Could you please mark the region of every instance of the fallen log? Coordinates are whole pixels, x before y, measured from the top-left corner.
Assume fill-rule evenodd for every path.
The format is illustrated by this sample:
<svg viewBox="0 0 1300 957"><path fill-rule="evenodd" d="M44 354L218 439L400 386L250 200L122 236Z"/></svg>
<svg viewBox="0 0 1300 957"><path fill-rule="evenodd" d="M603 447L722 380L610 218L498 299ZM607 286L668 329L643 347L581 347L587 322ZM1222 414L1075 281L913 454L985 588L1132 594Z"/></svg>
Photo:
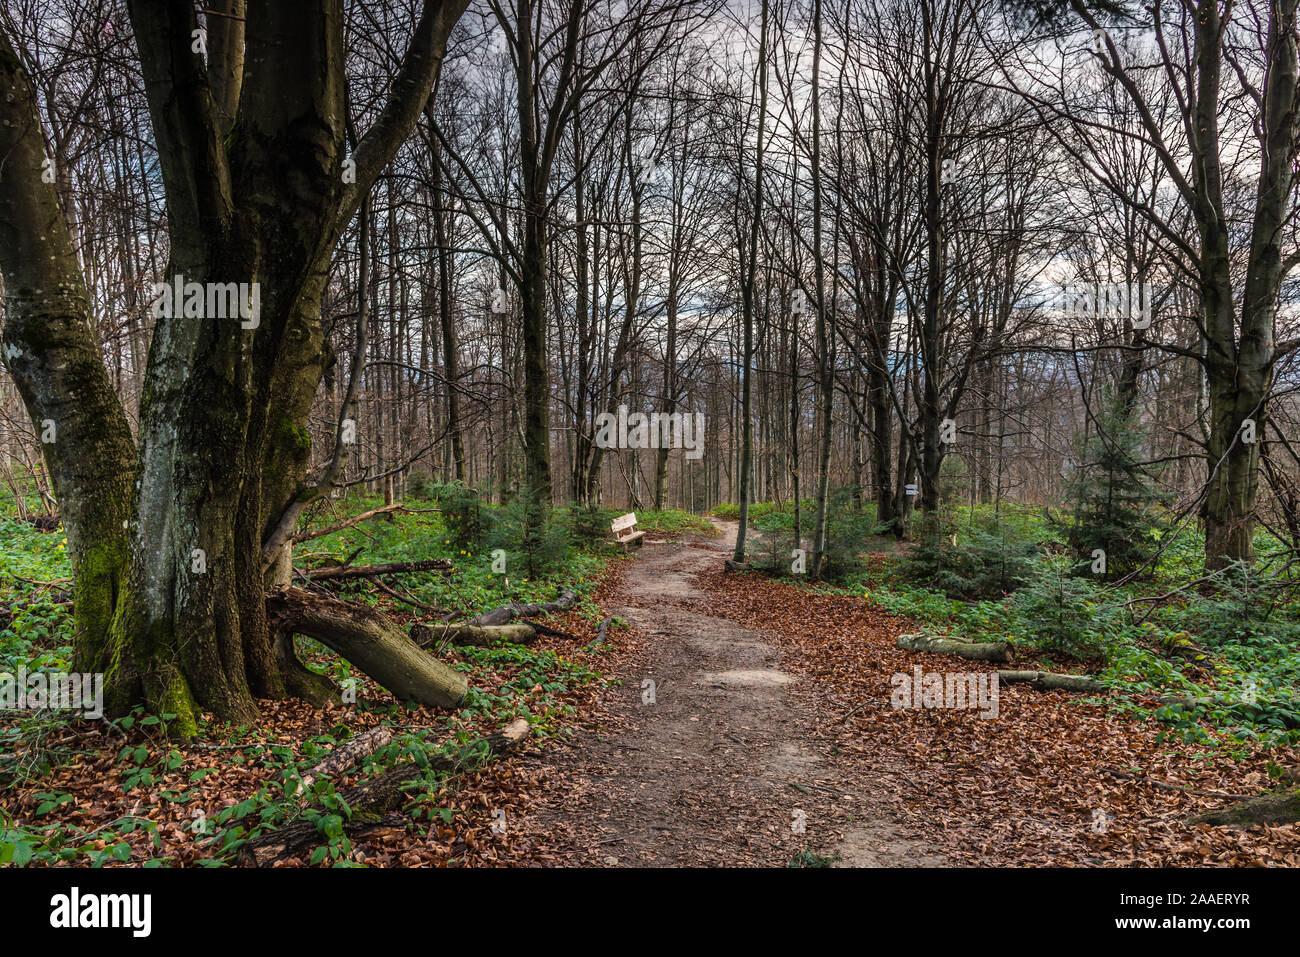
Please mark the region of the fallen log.
<svg viewBox="0 0 1300 957"><path fill-rule="evenodd" d="M1291 788L1254 797L1225 808L1204 812L1189 818L1189 823L1204 823L1214 825L1248 826L1255 824L1282 824L1300 821L1300 788Z"/></svg>
<svg viewBox="0 0 1300 957"><path fill-rule="evenodd" d="M280 587L267 594L267 611L273 627L310 636L338 653L381 684L400 700L438 707L455 707L469 689L465 677L418 647L394 622L377 610L291 587Z"/></svg>
<svg viewBox="0 0 1300 957"><path fill-rule="evenodd" d="M960 656L967 659L1005 663L1011 660L1010 648L1007 642L966 642L954 639L936 637L932 638L919 634L903 634L896 639L896 647L905 650Z"/></svg>
<svg viewBox="0 0 1300 957"><path fill-rule="evenodd" d="M411 625L410 635L418 646L427 647L438 642L449 640L454 644L484 647L488 647L498 641L504 641L515 644L529 644L538 637L538 630L531 625L525 624L478 626L460 623L441 625L432 627L420 624Z"/></svg>
<svg viewBox="0 0 1300 957"><path fill-rule="evenodd" d="M381 749L393 740L392 728L381 726L342 742L329 752L323 759L301 776L298 793L308 793L315 781L322 775L332 775L350 768Z"/></svg>
<svg viewBox="0 0 1300 957"><path fill-rule="evenodd" d="M556 600L542 604L511 603L483 613L469 620L466 624L473 626L485 626L504 625L517 617L530 618L549 613L571 609L577 604L578 596L576 592L565 588Z"/></svg>
<svg viewBox="0 0 1300 957"><path fill-rule="evenodd" d="M561 630L527 619L522 619L519 623L532 628L538 636L546 636L557 637L575 641L579 640L577 636Z"/></svg>
<svg viewBox="0 0 1300 957"><path fill-rule="evenodd" d="M1028 683L1037 690L1061 690L1085 693L1107 693L1108 689L1103 683L1091 677L1038 671L1005 671L1001 670L997 672L1000 683L1007 684L1022 682Z"/></svg>
<svg viewBox="0 0 1300 957"><path fill-rule="evenodd" d="M526 720L517 718L500 731L480 739L454 755L437 755L430 757L426 770L409 763L339 792L339 796L352 811L344 827L345 832L353 833L379 821L385 815L401 807L408 798L403 786L417 780L430 770L451 773L461 772L476 759L505 754L527 739L531 730ZM238 852L239 863L245 866L262 867L310 847L325 843L315 821L299 820L245 842Z"/></svg>
<svg viewBox="0 0 1300 957"><path fill-rule="evenodd" d="M418 561L359 566L344 565L302 570L295 569L296 573L311 581L330 579L362 578L390 574L435 571L446 574L453 570L452 562L448 559L430 559Z"/></svg>

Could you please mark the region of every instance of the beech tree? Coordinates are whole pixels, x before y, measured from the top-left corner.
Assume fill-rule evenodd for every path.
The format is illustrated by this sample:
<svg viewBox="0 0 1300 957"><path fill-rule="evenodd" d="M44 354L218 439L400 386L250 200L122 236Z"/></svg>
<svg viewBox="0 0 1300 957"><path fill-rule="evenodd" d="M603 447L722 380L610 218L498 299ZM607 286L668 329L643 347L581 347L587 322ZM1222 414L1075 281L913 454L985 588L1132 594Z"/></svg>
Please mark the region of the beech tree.
<svg viewBox="0 0 1300 957"><path fill-rule="evenodd" d="M1139 15L1112 4L1066 1L1026 6L1073 37L1081 26L1092 34L1087 52L1096 68L1121 92L1124 109L1135 118L1136 131L1095 114L1084 84L1062 84L1052 109L1074 126L1095 179L1152 229L1195 294L1196 341L1189 347L1142 336L1142 344L1197 361L1204 374L1207 410L1203 444L1206 478L1202 493L1206 567L1213 569L1253 560L1262 435L1277 365L1300 345L1296 340L1277 341L1276 324L1283 282L1300 261L1294 240L1296 164L1300 138L1297 103L1300 82L1296 0L1225 5L1213 0L1173 3L1156 0ZM1146 202L1114 177L1093 143L1098 138L1136 138L1155 158L1173 202ZM1135 25L1151 30L1153 45L1128 49L1123 31ZM1034 63L1017 65L1012 86L1024 88L1027 77L1051 76ZM1184 219L1194 227L1189 238L1181 227Z"/></svg>
<svg viewBox="0 0 1300 957"><path fill-rule="evenodd" d="M330 689L294 656L290 628L269 626L266 587L287 582L289 551L281 516L326 490L307 476L311 444L304 424L323 371L333 360L319 319L330 255L365 196L418 119L438 76L448 37L469 0L426 0L419 8L407 50L382 108L348 155L343 0L279 0L273 3L213 0L202 24L189 0L132 0L128 5L166 193L170 256L162 281L207 284L245 283L260 290L260 312L253 320L161 316L153 334L134 436L91 333L90 299L54 184L45 173L47 148L33 85L8 36L0 32L0 254L5 290L4 360L33 422L49 427L43 449L67 533L75 574L75 669L104 672L108 708L119 713L136 704L170 716L173 733L193 734L201 707L222 720L250 723L259 715L254 698L323 697ZM434 698L452 704L465 687L451 671L401 649L392 661Z"/></svg>

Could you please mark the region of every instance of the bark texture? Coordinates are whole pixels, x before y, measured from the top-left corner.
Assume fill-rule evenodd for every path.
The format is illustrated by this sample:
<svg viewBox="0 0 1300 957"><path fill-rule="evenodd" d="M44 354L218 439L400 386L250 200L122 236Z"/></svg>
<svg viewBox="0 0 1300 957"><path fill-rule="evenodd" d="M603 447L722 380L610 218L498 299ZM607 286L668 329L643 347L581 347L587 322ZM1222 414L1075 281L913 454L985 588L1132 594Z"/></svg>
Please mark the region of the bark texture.
<svg viewBox="0 0 1300 957"><path fill-rule="evenodd" d="M136 704L173 716L173 733L193 734L201 707L223 720L251 723L258 718L256 699L306 691L310 685L286 641L267 626L264 586L283 571L279 553L263 562L262 543L288 504L310 493L307 416L320 377L331 360L320 318L321 300L332 251L359 204L421 113L442 63L447 38L468 0L426 0L417 13L408 50L375 121L348 156L342 0L244 5L240 0L214 0L208 58L191 48L198 22L195 6L166 0L130 0L129 7L166 197L170 260L160 281L245 286L247 315L159 316L150 346L135 443L97 352L85 285L53 185L42 180L43 142L33 87L7 37L0 32L0 260L7 302L3 357L35 422L54 421L58 439L43 448L65 520L76 577L75 668L106 673L106 706L118 713ZM355 177L343 176L345 159L355 163Z"/></svg>

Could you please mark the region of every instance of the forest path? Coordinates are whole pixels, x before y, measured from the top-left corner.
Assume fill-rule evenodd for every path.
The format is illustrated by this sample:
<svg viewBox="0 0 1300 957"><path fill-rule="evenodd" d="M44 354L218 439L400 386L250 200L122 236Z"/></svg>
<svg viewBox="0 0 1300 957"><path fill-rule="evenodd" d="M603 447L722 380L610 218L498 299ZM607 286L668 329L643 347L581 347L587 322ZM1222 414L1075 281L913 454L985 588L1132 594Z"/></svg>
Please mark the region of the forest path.
<svg viewBox="0 0 1300 957"><path fill-rule="evenodd" d="M903 837L863 791L861 770L844 767L833 744L818 732L812 698L820 694L812 681L782 668L783 653L772 637L704 611L709 596L700 576L718 571L735 544L736 523L715 521L722 537L711 541L647 542L625 571L608 611L629 621L632 633L620 632L613 660L602 665L616 681L601 691L593 728L581 729L566 747L547 749L540 757L543 785L527 814L513 823L515 849L548 864L587 866L787 865L803 850L853 866L916 866L940 864L943 859Z"/></svg>

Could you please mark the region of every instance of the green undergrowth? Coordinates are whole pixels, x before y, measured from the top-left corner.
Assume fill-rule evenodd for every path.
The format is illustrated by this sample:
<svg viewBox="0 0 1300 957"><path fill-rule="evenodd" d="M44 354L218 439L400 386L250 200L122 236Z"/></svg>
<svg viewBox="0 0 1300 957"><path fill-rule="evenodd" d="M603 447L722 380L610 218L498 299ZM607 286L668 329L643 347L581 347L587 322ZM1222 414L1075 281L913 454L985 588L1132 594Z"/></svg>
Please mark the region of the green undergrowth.
<svg viewBox="0 0 1300 957"><path fill-rule="evenodd" d="M309 793L298 791L302 774L355 733L346 712L338 713L335 725L290 747L273 741L266 729L203 725L199 734L207 749L173 744L163 737L160 718L137 711L109 724L122 741L114 755L116 802L122 808L159 801L192 809L186 813L188 837L201 849L192 865L213 867L234 864L240 847L254 837L299 819L313 822L320 832L309 862L322 865L354 866L344 826L354 815L328 777L314 782ZM394 740L355 769L364 779L405 763L413 766L406 810L414 840L438 822L451 823L454 811L439 804L439 792L448 785L449 773L428 766L435 755L453 756L458 773L474 770L485 757L475 746L484 734L520 717L529 721L534 737L564 736L574 708L563 699L565 693L601 677L598 672L552 651L517 646L466 649L454 666L471 674L471 687L460 707L426 726L411 724L412 711L390 699L361 696L350 707L394 729ZM79 822L78 794L47 785L34 814L18 823L0 806L0 863L72 864L95 867L128 862L148 868L177 864L155 821L130 813L91 828ZM0 793L16 787L39 787L52 769L76 756L54 748L43 751L28 726L22 765L0 769ZM199 788L204 779L231 765L260 769L263 784L231 805L212 812L201 803ZM59 720L45 711L46 732L57 730ZM109 799L100 789L96 804Z"/></svg>
<svg viewBox="0 0 1300 957"><path fill-rule="evenodd" d="M288 746L276 742L269 729L202 724L195 745L177 744L162 736L164 717L138 711L105 725L113 744L111 784L87 781L55 787L54 772L84 755L68 742L68 715L48 710L0 712L0 864L74 864L93 867L124 863L153 867L178 864L174 838L166 841L158 823L132 809L142 804L194 805L186 831L201 850L189 865L222 866L233 863L240 847L252 837L301 817L317 825L320 841L309 856L314 865L354 866L344 825L352 813L327 778L314 783L311 795L297 794L299 776L355 731L345 709L332 727ZM579 593L576 615L592 625L605 617L590 595L603 573L624 557L612 543L606 514L555 513L560 549L531 575L510 544L510 510L484 505L506 556L505 570L493 570L492 541L457 542L435 499L406 501L412 511L381 517L299 544L294 563L300 570L340 563L371 564L443 558L453 561L454 572L398 575L388 580L419 602L470 615L510 602L546 602L568 587ZM460 707L417 726L408 707L387 697L361 693L345 707L395 729L394 742L365 760L359 771L365 777L406 762L425 769L435 754L454 755L458 768L469 769L482 760L473 743L517 717L527 718L536 738L563 735L573 711L565 694L602 676L562 653L535 647L504 645L493 648L457 648L451 665L466 673L471 687ZM0 517L0 670L67 670L71 657L70 570L62 530L42 534L26 523ZM263 784L228 807L206 813L200 803L201 782L231 765L263 769ZM416 836L457 813L437 803L448 775L431 769L415 776L406 810ZM347 679L363 677L347 662L311 640L299 638L306 662L347 688ZM438 619L361 583L349 583L340 593L348 599L382 605L390 613L434 622ZM638 513L641 526L664 531L703 531L701 518L678 512ZM324 528L382 503L367 498L309 515L306 528ZM124 812L107 823L86 824L85 801L108 802ZM16 818L5 795L41 787L35 809ZM580 518L603 520L585 535L576 525Z"/></svg>
<svg viewBox="0 0 1300 957"><path fill-rule="evenodd" d="M65 669L71 657L73 632L71 610L71 563L68 559L66 537L61 527L52 532L41 532L28 523L0 514L0 671L13 673L20 665L32 670Z"/></svg>
<svg viewBox="0 0 1300 957"><path fill-rule="evenodd" d="M1283 568L1278 541L1262 531L1255 542L1261 559L1251 573L1232 568L1203 583L1203 541L1194 528L1174 525L1150 546L1159 559L1130 580L1108 581L1096 571L1093 555L1070 555L1059 525L1043 508L1001 505L947 509L926 536L914 523L911 540L899 548L890 536L859 537L856 567L836 580L815 582L778 568L792 582L830 594L853 595L886 612L917 622L922 632L979 642L1008 641L1015 647L1017 667L1095 674L1118 692L1107 697L1109 706L1137 720L1157 722L1162 735L1215 747L1294 744L1300 734L1300 585ZM790 505L751 508L760 527L775 515L792 516ZM810 503L804 505L804 548L811 547Z"/></svg>

